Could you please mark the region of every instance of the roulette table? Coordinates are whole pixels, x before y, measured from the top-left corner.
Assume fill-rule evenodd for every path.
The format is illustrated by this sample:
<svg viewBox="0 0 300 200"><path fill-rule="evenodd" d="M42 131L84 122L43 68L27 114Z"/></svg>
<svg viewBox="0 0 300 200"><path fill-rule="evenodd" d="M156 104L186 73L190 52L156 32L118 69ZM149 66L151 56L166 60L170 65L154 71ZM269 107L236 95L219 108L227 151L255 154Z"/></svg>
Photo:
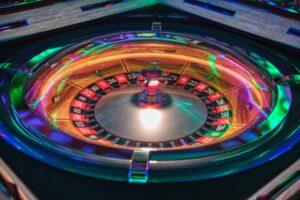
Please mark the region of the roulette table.
<svg viewBox="0 0 300 200"><path fill-rule="evenodd" d="M1 43L1 101L0 106L1 156L38 198L45 199L89 199L93 198L108 199L132 198L153 199L245 199L278 174L298 158L300 133L299 104L300 99L299 80L299 51L222 27L218 27L203 20L180 13L172 17L158 17L158 12L165 13L164 9L155 7L143 12L149 15L122 14L60 30Z"/></svg>

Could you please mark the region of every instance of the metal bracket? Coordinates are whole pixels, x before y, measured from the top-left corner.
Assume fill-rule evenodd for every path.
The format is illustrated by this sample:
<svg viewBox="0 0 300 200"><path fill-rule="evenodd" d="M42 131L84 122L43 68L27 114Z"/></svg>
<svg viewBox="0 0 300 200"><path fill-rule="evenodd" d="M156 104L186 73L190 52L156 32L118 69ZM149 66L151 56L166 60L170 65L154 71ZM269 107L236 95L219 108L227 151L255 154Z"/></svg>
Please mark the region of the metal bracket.
<svg viewBox="0 0 300 200"><path fill-rule="evenodd" d="M160 32L162 29L162 23L160 22L152 22L151 30L155 32Z"/></svg>
<svg viewBox="0 0 300 200"><path fill-rule="evenodd" d="M149 162L149 158L150 152L148 148L144 148L146 149L142 149L136 150L133 152L132 157L130 163L130 167L128 175L128 182L131 183L147 183L148 179Z"/></svg>

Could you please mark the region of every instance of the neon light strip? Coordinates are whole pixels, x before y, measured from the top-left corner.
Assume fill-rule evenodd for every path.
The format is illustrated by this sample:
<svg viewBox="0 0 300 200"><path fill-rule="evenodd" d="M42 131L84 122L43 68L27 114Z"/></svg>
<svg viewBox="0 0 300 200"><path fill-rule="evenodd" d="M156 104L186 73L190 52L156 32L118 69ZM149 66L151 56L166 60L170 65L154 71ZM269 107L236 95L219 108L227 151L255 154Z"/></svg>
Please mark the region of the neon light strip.
<svg viewBox="0 0 300 200"><path fill-rule="evenodd" d="M43 60L44 59L58 51L62 49L64 47L54 47L56 48L51 48L44 51L35 56L29 60L26 64L26 66L31 67L32 67Z"/></svg>

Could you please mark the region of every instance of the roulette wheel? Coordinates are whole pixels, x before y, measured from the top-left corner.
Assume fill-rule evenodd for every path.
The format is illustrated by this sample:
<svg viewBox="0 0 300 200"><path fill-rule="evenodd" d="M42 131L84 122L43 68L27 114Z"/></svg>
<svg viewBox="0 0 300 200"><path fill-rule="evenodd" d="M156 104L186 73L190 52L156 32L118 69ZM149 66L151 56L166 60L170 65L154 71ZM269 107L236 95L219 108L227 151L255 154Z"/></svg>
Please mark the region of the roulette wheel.
<svg viewBox="0 0 300 200"><path fill-rule="evenodd" d="M121 185L132 190L137 187L136 183L149 183L149 188L166 187L180 187L186 182L190 186L194 183L208 183L204 181L225 179L262 167L297 146L299 139L299 120L296 112L299 108L299 72L297 60L290 56L283 56L277 51L248 38L239 36L196 20L181 18L160 19L151 17L134 17L130 14L121 19L111 18L73 30L50 35L42 36L8 46L3 45L5 61L1 64L1 137L18 150L44 163L73 173L73 177L86 177L81 180L107 180L111 184ZM295 159L296 155L291 155L290 161ZM219 195L209 194L213 199Z"/></svg>

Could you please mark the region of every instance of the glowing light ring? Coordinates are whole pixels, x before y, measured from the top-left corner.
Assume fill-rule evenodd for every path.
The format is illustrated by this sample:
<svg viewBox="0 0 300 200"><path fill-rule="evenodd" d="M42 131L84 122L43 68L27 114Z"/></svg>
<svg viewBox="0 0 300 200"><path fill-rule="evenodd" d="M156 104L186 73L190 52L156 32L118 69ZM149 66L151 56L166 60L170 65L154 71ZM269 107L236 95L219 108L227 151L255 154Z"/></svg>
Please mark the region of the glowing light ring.
<svg viewBox="0 0 300 200"><path fill-rule="evenodd" d="M90 50L82 52L82 56L89 54L87 53L92 53L93 50L97 49L97 51L102 51L101 48L105 49L106 47L114 43L118 42L134 40L147 40L149 39L154 40L158 40L174 42L182 44L186 44L197 45L206 42L210 43L209 40L190 37L183 36L179 34L175 35L168 33L163 33L158 35L157 33L133 33L129 34L124 34L117 36L115 35L111 37L106 37L99 39L95 39L93 42L94 46L90 46ZM248 132L237 137L221 143L211 146L211 149L227 150L233 149L241 145L244 145L243 141L242 136ZM180 153L184 154L182 156L178 155L177 156L183 159L190 157L191 158L196 158L194 157L200 154L193 154L185 153L185 150L182 150ZM222 144L224 143L228 143L235 140L239 140L238 145L226 146ZM262 135L258 133L260 132L256 132L256 140ZM208 151L204 150L205 153L212 154L216 151ZM271 127L268 132L272 131L275 127ZM159 160L160 157L153 156ZM274 68L271 74L274 75ZM236 49L240 51L241 49L234 47ZM278 69L275 74L278 75ZM202 147L198 149L202 151ZM281 119L284 119L284 115ZM80 56L80 52L78 55ZM251 141L254 142L255 140ZM215 42L212 43L215 44ZM228 46L230 48L232 47ZM169 157L171 159L173 158Z"/></svg>
<svg viewBox="0 0 300 200"><path fill-rule="evenodd" d="M225 175L250 168L265 162L285 152L294 144L299 140L299 132L295 131L288 135L279 134L280 128L283 124L288 111L291 105L290 91L288 86L279 86L278 84L277 89L278 94L275 108L267 120L261 123L261 127L268 127L261 138L256 137L247 144L241 146L237 145L230 146L229 151L212 151L207 154L200 152L182 151L162 152L151 152L149 165L147 165L147 175L149 167L149 174L148 181L153 182L167 182L193 180L203 179ZM0 105L4 115L0 119L1 136L7 141L17 148L30 155L49 164L75 172L97 177L116 180L128 180L128 163L126 158L118 159L116 158L110 161L106 161L107 157L103 160L98 155L94 155L70 148L52 141L33 130L28 129L27 125L20 121L19 115L11 103L13 97L9 96L11 90L15 89L20 86L15 84L9 90L7 88L1 92L2 97ZM177 34L173 35L170 33L163 35L168 36L167 40L175 42L197 44L207 40L197 38L193 39L184 35ZM217 171L212 171L210 167L201 168L203 161L199 161L203 155L212 155L217 152L220 156L207 157L206 159L212 161L210 166L218 165L221 166L225 164L227 169L231 168L232 170L221 169ZM194 164L194 168L187 168L184 172L173 169L174 173L165 175L161 172L176 166L176 161ZM148 39L151 37L156 37L155 33L133 33L127 34L127 38L134 38L138 35ZM269 66L260 66L268 71L271 75L276 78L281 75L279 71ZM99 40L94 40L96 44L103 44L103 46L111 41L116 41L116 39L110 39L106 41L104 37ZM241 138L250 132L246 132L238 137L230 140L232 141ZM104 170L105 166L110 168L109 174ZM124 36L114 36L114 38L124 38ZM277 135L283 139L278 142ZM77 160L82 160L83 162L79 164ZM110 162L119 164L113 166ZM202 149L200 147L194 150L197 151ZM94 161L100 158L99 163ZM133 151L128 151L129 156ZM90 52L82 52L83 55ZM247 56L251 57L251 51ZM11 82L11 80L5 80L5 82ZM204 150L207 153L210 149ZM50 163L49 158L53 158ZM279 128L275 131L276 126ZM110 173L114 170L114 174ZM277 123L270 123L275 121Z"/></svg>

